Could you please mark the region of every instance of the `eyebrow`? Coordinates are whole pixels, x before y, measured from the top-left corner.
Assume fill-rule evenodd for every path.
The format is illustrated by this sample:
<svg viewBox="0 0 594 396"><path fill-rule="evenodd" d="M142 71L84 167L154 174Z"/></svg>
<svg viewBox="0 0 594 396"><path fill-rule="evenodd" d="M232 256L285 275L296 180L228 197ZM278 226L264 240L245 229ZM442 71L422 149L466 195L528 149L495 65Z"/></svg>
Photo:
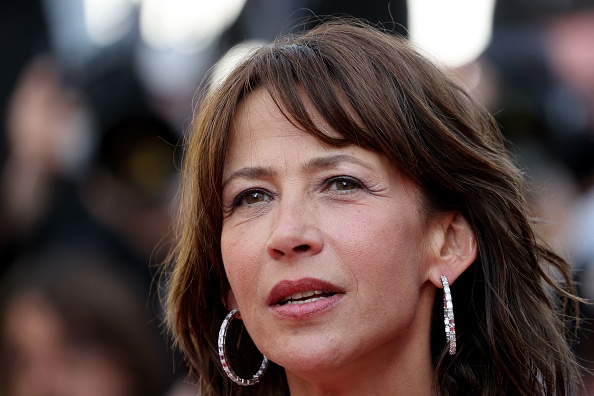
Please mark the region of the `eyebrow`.
<svg viewBox="0 0 594 396"><path fill-rule="evenodd" d="M227 178L223 180L222 189L224 190L225 186L235 179L242 179L251 180L263 178L268 177L275 174L275 172L272 168L256 167L245 167L237 170L230 174Z"/></svg>
<svg viewBox="0 0 594 396"><path fill-rule="evenodd" d="M370 170L373 170L373 168L365 162L355 157L349 155L341 154L332 155L319 157L314 158L304 165L304 170L322 169L327 168L332 168L337 166L344 162L351 163L361 166Z"/></svg>
<svg viewBox="0 0 594 396"><path fill-rule="evenodd" d="M338 154L334 155L324 156L314 158L303 165L303 170L307 171L332 168L336 167L342 163L348 162L358 165L370 170L374 170L374 168L358 158L343 154ZM276 173L271 167L245 167L237 170L232 173L223 181L222 186L223 190L228 183L235 179L242 179L251 180L271 177Z"/></svg>

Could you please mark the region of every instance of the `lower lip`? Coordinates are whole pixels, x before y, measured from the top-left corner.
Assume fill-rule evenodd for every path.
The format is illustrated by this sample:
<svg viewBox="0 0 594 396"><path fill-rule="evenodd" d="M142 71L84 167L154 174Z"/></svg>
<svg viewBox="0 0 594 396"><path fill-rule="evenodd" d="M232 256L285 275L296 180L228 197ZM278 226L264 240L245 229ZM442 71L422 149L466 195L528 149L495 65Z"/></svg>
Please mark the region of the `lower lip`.
<svg viewBox="0 0 594 396"><path fill-rule="evenodd" d="M329 310L342 299L342 294L336 294L326 298L301 304L296 304L274 305L271 307L276 314L282 317L293 319L305 319Z"/></svg>

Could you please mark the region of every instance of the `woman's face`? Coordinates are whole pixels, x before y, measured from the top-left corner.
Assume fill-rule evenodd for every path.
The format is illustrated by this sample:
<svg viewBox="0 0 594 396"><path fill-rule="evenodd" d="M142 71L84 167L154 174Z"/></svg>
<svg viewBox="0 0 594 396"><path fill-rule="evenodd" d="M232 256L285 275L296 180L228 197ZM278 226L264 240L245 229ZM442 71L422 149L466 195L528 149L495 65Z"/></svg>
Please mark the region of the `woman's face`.
<svg viewBox="0 0 594 396"><path fill-rule="evenodd" d="M354 145L340 148L327 145L294 126L280 111L264 89L258 89L240 104L233 126L232 137L223 175L223 223L221 245L224 266L233 293L228 297L229 308L238 307L247 330L262 353L286 369L288 374L313 378L333 372L356 372L360 363L385 364L396 356L429 353L429 330L434 288L428 286L428 271L432 256L431 232L420 205L421 199L418 189L381 155ZM339 135L327 127L310 103L308 110L321 129L331 134Z"/></svg>

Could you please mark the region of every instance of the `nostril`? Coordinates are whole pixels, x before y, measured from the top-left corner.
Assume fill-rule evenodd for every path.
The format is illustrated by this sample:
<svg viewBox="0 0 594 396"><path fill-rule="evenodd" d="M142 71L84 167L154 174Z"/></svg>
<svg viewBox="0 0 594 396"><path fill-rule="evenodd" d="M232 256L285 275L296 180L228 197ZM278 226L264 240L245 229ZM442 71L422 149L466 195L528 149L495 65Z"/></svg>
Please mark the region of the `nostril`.
<svg viewBox="0 0 594 396"><path fill-rule="evenodd" d="M305 252L309 250L310 248L310 246L308 245L299 245L294 248L294 251L299 252Z"/></svg>

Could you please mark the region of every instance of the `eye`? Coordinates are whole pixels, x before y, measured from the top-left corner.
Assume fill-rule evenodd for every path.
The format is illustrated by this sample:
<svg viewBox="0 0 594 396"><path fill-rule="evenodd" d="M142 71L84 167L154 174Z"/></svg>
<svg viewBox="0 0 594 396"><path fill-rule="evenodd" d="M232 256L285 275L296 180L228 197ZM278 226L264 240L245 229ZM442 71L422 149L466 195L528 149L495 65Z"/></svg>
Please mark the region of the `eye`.
<svg viewBox="0 0 594 396"><path fill-rule="evenodd" d="M327 189L342 192L346 192L358 189L363 188L363 184L355 178L343 176L338 176L340 177L335 177L327 180L326 183Z"/></svg>
<svg viewBox="0 0 594 396"><path fill-rule="evenodd" d="M237 207L245 205L253 205L261 203L270 201L272 198L270 194L263 190L257 189L250 189L242 192L236 197L233 203L233 207Z"/></svg>

